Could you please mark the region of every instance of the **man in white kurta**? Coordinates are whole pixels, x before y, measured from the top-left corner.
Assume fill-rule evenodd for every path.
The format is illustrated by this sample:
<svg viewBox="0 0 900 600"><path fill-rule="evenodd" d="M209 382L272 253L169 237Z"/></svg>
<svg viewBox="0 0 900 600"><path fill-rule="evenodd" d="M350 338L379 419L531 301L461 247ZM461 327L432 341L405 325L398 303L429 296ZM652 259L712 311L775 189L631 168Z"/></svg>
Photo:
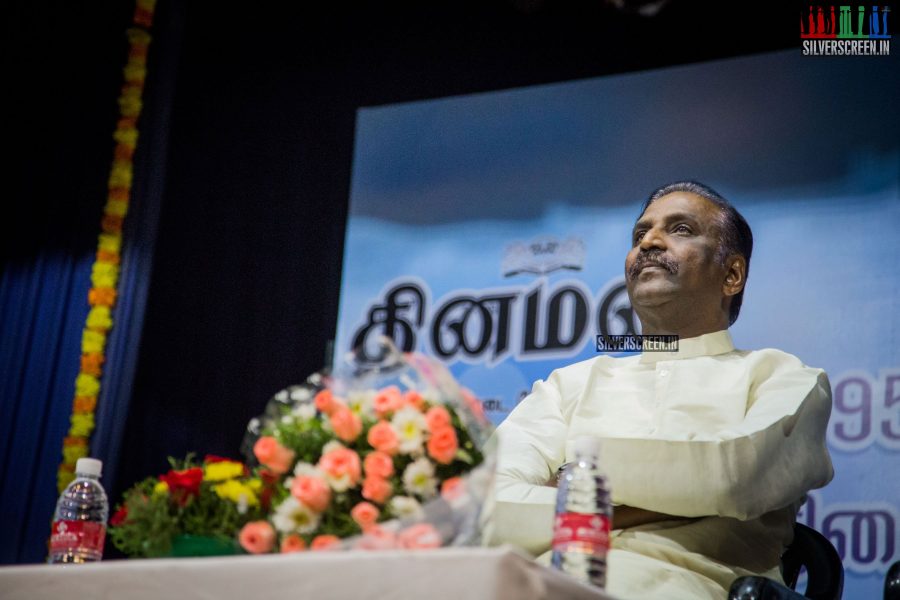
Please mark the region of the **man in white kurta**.
<svg viewBox="0 0 900 600"><path fill-rule="evenodd" d="M573 460L572 441L589 434L602 440L600 461L609 478L615 508L606 590L621 599L724 599L733 580L742 575L762 574L780 581L779 558L791 540L795 516L808 490L825 485L834 474L824 439L831 406L830 385L823 370L804 366L798 358L778 350L736 351L724 321L705 318L693 323L690 314L705 295L691 292L690 269L704 267L702 250L709 240L681 240L668 233L682 213L703 211L704 196L670 194L644 211L651 216L646 229L653 241L641 236L632 252L663 250L657 271L674 276L675 282L653 283L656 273L641 274L641 257L626 261L629 291L645 331L674 333L706 328L709 332L680 340L677 352L648 352L623 358L601 356L556 370L534 388L497 430L500 446L495 496L487 508L487 543L513 543L538 556L549 551L556 491L551 482L558 467ZM734 289L743 287L747 264L737 264L738 282L723 293L726 315ZM687 310L673 305L648 300L691 295ZM707 225L700 214L690 226L712 237L715 213ZM660 316L675 324L669 328L653 321Z"/></svg>

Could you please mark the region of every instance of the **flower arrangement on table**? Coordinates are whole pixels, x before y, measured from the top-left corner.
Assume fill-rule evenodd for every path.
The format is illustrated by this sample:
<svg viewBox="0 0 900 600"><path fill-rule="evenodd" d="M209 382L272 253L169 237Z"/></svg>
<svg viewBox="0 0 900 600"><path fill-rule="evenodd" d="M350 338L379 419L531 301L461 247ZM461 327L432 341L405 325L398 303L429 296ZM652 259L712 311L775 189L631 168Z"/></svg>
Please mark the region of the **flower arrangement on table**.
<svg viewBox="0 0 900 600"><path fill-rule="evenodd" d="M248 522L258 520L266 514L263 481L252 475L244 463L208 454L199 464L190 454L183 462L170 459L171 468L166 474L148 478L136 484L125 493L122 502L110 520L109 536L116 548L132 557L149 557L236 553L235 534Z"/></svg>
<svg viewBox="0 0 900 600"><path fill-rule="evenodd" d="M467 493L464 476L484 461L480 446L487 423L477 401L465 391L455 388L457 407L447 402L446 391L430 385L422 389L394 384L375 389L354 389L342 394L329 387L298 388L268 411L268 422L252 447L263 479L271 485L271 511L266 519L247 523L238 535L243 548L250 553L283 552L336 547L350 537L349 547L368 549L440 547L454 534L426 517L427 502L441 498L452 504ZM412 383L408 377L399 380Z"/></svg>

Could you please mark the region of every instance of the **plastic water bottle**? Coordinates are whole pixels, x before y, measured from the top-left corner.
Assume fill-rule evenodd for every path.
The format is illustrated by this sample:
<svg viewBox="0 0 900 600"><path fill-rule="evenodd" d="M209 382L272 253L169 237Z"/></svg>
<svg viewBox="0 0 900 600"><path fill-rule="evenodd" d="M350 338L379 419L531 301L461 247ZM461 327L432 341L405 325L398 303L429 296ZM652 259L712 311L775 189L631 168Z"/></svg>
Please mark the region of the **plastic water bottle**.
<svg viewBox="0 0 900 600"><path fill-rule="evenodd" d="M51 532L49 563L81 563L101 560L104 546L109 507L106 493L99 480L102 470L102 461L91 458L80 458L76 464L76 479L68 485L58 500Z"/></svg>
<svg viewBox="0 0 900 600"><path fill-rule="evenodd" d="M606 581L606 557L609 547L610 524L612 513L609 490L606 478L598 466L599 441L591 437L580 437L575 442L575 462L567 464L558 485L556 512L552 545L552 565L586 583L604 588Z"/></svg>

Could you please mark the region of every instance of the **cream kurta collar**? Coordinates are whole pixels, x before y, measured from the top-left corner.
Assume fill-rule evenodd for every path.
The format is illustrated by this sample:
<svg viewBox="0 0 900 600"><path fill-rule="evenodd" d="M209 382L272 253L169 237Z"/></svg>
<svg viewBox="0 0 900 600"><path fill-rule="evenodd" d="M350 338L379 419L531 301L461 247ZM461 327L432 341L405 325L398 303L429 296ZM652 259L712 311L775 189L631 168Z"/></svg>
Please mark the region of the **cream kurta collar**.
<svg viewBox="0 0 900 600"><path fill-rule="evenodd" d="M678 352L645 352L640 355L639 363L655 363L659 361L692 358L703 356L711 356L730 352L735 349L730 334L727 329L687 339L680 339L678 345Z"/></svg>

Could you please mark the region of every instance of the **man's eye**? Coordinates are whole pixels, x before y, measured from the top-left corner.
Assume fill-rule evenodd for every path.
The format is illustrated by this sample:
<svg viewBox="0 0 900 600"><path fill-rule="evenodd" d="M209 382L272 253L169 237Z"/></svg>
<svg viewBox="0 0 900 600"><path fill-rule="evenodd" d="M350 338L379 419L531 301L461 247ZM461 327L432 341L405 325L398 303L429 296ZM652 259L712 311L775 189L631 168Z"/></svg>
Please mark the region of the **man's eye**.
<svg viewBox="0 0 900 600"><path fill-rule="evenodd" d="M634 234L633 240L635 245L641 241L645 234L645 232L643 231L639 231Z"/></svg>
<svg viewBox="0 0 900 600"><path fill-rule="evenodd" d="M692 231L690 227L684 224L680 224L675 227L673 231L675 232L686 233L692 233Z"/></svg>

